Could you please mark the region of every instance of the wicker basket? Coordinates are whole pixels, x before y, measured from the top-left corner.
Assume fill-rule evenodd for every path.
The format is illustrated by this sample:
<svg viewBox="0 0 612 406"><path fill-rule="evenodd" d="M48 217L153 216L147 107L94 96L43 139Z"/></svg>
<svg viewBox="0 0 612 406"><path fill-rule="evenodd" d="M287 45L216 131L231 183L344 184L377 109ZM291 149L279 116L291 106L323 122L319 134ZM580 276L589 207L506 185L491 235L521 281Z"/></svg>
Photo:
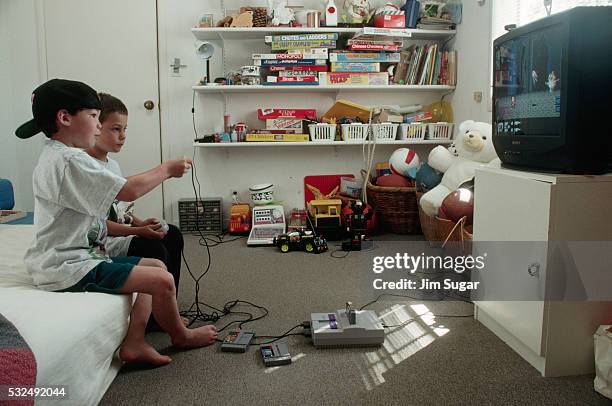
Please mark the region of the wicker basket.
<svg viewBox="0 0 612 406"><path fill-rule="evenodd" d="M439 245L440 241L438 238L437 227L436 222L436 218L428 215L423 211L420 205L420 199L423 194L424 193L416 191L416 195L419 215L420 224L422 232L426 240L430 242L433 245Z"/></svg>
<svg viewBox="0 0 612 406"><path fill-rule="evenodd" d="M385 230L398 234L416 234L420 232L418 213L418 204L414 187L383 187L374 185L368 180L367 187L368 198L374 207L380 223Z"/></svg>
<svg viewBox="0 0 612 406"><path fill-rule="evenodd" d="M440 218L440 217L426 215L418 203L420 225L426 240L435 246L447 247L452 250L458 255L466 255L471 253L472 229L472 225L467 225L465 216L456 223L450 220ZM424 193L420 192L416 192L417 204ZM447 244L449 241L454 242L459 242L462 244L450 244L452 247Z"/></svg>
<svg viewBox="0 0 612 406"><path fill-rule="evenodd" d="M437 217L435 219L437 230L437 238L439 241L443 241L442 246L448 250L451 254L460 255L467 255L472 253L472 225L466 225L466 217L464 216L456 223L450 220L444 219ZM455 242L455 244L446 244L449 242Z"/></svg>

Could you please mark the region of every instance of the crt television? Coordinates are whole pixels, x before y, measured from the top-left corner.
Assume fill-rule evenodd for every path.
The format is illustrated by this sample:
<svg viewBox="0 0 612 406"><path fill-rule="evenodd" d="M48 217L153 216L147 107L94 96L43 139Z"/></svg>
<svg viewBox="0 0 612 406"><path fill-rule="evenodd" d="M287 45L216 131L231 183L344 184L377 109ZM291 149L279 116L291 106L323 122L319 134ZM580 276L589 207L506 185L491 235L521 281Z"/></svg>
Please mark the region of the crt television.
<svg viewBox="0 0 612 406"><path fill-rule="evenodd" d="M612 7L577 7L570 10L541 19L512 30L494 40L493 65L493 143L503 165L507 167L569 173L594 174L612 171Z"/></svg>

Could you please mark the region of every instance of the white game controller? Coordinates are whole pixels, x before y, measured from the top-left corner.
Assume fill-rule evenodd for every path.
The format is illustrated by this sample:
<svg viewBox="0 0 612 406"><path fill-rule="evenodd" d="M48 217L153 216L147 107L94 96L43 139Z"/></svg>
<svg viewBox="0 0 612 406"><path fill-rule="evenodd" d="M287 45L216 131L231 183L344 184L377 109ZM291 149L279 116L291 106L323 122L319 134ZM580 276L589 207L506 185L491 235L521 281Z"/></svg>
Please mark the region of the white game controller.
<svg viewBox="0 0 612 406"><path fill-rule="evenodd" d="M166 221L164 220L159 220L160 228L164 233L167 233L169 231L169 227Z"/></svg>

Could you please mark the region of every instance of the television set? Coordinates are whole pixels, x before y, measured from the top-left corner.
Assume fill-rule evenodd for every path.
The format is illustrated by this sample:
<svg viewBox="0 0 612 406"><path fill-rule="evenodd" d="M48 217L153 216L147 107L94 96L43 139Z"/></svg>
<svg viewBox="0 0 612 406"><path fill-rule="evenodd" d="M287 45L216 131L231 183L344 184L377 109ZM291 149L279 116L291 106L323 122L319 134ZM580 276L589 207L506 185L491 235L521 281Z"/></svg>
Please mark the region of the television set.
<svg viewBox="0 0 612 406"><path fill-rule="evenodd" d="M510 31L494 40L493 55L493 143L503 166L513 168L579 174L598 174L612 171L612 7L578 7L533 22Z"/></svg>

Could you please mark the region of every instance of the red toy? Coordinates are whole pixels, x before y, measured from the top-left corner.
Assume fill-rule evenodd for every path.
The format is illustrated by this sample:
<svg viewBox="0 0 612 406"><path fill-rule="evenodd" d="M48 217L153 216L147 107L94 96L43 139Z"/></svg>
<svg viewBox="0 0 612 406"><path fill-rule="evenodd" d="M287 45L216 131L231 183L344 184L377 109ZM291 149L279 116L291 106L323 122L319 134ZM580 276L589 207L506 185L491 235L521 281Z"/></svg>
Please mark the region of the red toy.
<svg viewBox="0 0 612 406"><path fill-rule="evenodd" d="M376 213L372 207L369 203L363 210L363 214L366 215L366 235L370 235L374 234L378 226L378 222ZM343 224L343 228L346 230L349 226L351 216L353 213L350 202L344 205L341 212Z"/></svg>

